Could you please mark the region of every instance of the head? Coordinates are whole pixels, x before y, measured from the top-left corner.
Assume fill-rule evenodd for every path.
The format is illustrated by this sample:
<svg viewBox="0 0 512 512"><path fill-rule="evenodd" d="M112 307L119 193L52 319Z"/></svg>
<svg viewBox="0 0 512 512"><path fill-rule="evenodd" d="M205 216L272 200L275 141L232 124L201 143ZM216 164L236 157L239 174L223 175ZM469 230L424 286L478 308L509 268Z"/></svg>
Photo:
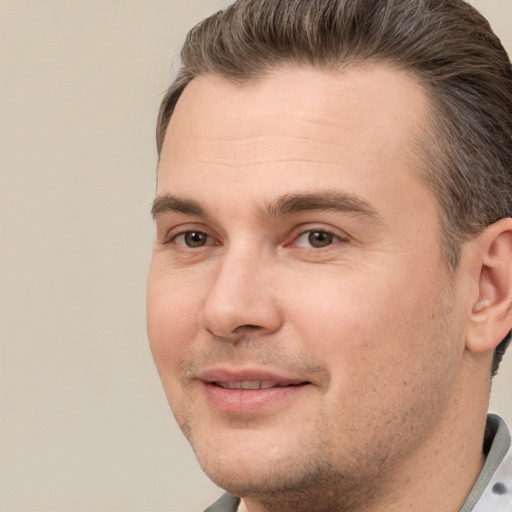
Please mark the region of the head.
<svg viewBox="0 0 512 512"><path fill-rule="evenodd" d="M307 510L322 497L354 511L365 500L377 499L381 488L396 489L436 456L453 460L472 451L481 439L490 383L493 351L510 330L510 187L512 115L511 69L507 56L485 21L467 3L455 1L242 0L191 30L182 53L182 68L162 103L158 126L159 182L153 213L157 220L157 237L148 286L148 327L151 346L171 407L206 472L222 487L272 509L273 503L286 510ZM457 445L445 434L458 425Z"/></svg>
<svg viewBox="0 0 512 512"><path fill-rule="evenodd" d="M161 104L157 127L157 147L160 154L169 121L178 100L188 83L197 76L212 74L240 83L258 79L285 65L310 66L316 69L338 69L375 62L384 62L409 72L420 82L431 102L431 125L418 149L424 159L423 176L435 195L440 208L440 236L446 263L452 269L456 268L462 244L489 225L512 214L512 67L506 52L486 20L471 6L462 0L397 0L365 2L339 0L241 0L205 20L190 31L181 53L181 68ZM491 372L495 375L510 339L510 333L496 349Z"/></svg>

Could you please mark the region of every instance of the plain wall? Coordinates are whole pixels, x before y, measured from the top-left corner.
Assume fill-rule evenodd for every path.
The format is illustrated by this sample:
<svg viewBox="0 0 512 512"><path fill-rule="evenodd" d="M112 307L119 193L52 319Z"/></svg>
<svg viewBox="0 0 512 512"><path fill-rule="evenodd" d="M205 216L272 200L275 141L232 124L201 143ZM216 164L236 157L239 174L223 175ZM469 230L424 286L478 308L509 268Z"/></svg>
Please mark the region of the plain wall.
<svg viewBox="0 0 512 512"><path fill-rule="evenodd" d="M188 27L228 2L217 0L0 0L0 485L0 512L63 512L200 511L221 492L201 472L188 445L174 423L149 352L145 329L145 283L154 231L149 213L155 185L156 155L153 130L159 102L172 74L173 61ZM512 48L512 0L482 0L474 3L487 15L511 52ZM508 354L494 386L491 406L512 424L512 353Z"/></svg>

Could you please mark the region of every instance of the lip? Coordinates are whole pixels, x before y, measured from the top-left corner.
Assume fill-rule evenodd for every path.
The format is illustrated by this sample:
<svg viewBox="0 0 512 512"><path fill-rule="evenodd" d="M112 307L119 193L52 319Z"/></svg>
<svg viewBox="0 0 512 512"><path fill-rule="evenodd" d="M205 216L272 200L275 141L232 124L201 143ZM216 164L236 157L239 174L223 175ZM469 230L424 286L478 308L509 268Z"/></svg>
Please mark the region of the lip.
<svg viewBox="0 0 512 512"><path fill-rule="evenodd" d="M252 368L231 370L222 368L212 368L199 373L196 378L207 383L221 382L224 383L231 383L247 381L272 381L281 383L285 385L289 385L301 383L306 381L306 379L296 376L260 369Z"/></svg>
<svg viewBox="0 0 512 512"><path fill-rule="evenodd" d="M273 410L290 403L312 383L302 378L259 369L231 370L217 368L207 370L198 374L197 379L202 383L208 403L216 409L223 412L233 414L246 414L262 412ZM259 382L263 383L265 387L254 389L240 389L240 386L245 386L249 383L252 388Z"/></svg>

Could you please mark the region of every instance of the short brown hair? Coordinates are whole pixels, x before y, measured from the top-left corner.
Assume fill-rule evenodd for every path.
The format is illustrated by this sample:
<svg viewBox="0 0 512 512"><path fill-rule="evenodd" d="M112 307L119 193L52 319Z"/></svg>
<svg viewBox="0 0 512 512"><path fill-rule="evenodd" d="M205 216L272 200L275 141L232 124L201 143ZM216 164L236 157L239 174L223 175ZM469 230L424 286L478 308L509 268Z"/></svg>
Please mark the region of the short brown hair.
<svg viewBox="0 0 512 512"><path fill-rule="evenodd" d="M185 87L197 75L212 74L242 82L261 77L284 65L311 66L320 69L339 69L347 65L383 62L413 73L429 96L432 107L432 132L420 142L425 162L424 176L436 196L440 210L442 247L448 266L455 270L463 242L476 235L484 228L502 218L512 216L512 67L506 52L487 21L471 6L463 0L238 0L233 5L207 18L189 32L181 53L181 68L162 101L157 126L157 146L160 153L168 123L178 100ZM496 348L492 370L495 375L510 338L510 333Z"/></svg>

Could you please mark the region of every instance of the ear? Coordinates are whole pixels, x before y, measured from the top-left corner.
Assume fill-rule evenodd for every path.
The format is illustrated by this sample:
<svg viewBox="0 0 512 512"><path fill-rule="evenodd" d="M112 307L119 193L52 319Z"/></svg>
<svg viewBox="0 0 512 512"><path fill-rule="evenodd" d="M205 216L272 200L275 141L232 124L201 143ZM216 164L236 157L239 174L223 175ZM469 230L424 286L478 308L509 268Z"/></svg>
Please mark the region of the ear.
<svg viewBox="0 0 512 512"><path fill-rule="evenodd" d="M479 236L475 243L475 275L477 279L478 287L477 299L472 305L466 341L466 348L471 352L475 353L493 350L505 337L512 328L512 218L504 218L486 228Z"/></svg>

